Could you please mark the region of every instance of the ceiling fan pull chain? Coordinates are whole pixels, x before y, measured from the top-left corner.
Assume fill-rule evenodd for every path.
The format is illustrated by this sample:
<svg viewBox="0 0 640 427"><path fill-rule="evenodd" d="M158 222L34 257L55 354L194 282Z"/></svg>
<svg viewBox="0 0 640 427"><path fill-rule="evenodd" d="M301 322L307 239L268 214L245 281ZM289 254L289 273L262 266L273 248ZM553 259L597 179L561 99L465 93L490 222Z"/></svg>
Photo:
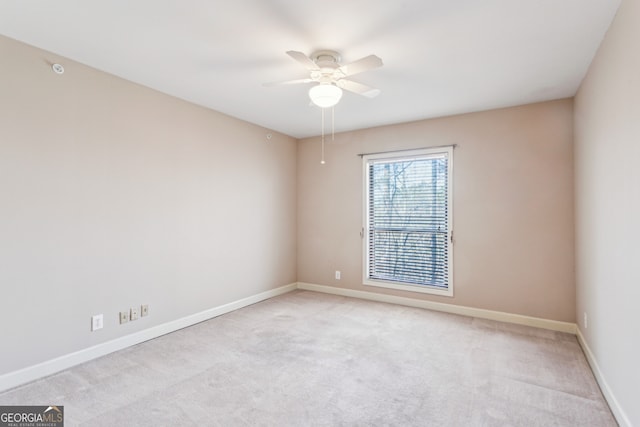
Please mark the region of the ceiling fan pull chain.
<svg viewBox="0 0 640 427"><path fill-rule="evenodd" d="M322 116L321 123L321 128L322 126L321 133L321 161L320 163L324 165L325 164L324 153L325 133L325 131L324 108L321 108L321 118Z"/></svg>
<svg viewBox="0 0 640 427"><path fill-rule="evenodd" d="M335 121L334 116L335 106L333 106L332 109L332 141L334 141L335 131Z"/></svg>

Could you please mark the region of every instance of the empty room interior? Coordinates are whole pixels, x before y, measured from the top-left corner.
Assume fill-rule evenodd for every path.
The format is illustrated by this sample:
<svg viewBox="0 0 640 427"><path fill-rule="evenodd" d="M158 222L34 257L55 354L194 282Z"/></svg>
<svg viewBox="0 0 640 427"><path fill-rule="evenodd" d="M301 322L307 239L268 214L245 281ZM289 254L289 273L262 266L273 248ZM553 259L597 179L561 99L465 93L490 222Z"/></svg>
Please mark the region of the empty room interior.
<svg viewBox="0 0 640 427"><path fill-rule="evenodd" d="M638 242L640 235L640 4L637 0L443 1L363 1L127 2L43 1L27 0L0 3L0 409L38 405L64 412L66 425L261 425L640 426L640 348Z"/></svg>

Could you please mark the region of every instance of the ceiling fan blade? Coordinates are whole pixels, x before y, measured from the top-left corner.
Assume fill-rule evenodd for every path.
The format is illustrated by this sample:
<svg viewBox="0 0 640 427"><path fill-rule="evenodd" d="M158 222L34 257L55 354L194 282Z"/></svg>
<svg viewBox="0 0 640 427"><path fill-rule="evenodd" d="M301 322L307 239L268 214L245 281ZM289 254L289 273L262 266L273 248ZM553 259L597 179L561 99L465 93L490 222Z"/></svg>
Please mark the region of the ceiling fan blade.
<svg viewBox="0 0 640 427"><path fill-rule="evenodd" d="M368 86L351 80L342 79L337 82L337 86L345 90L359 94L369 98L373 98L379 95L381 91L379 89Z"/></svg>
<svg viewBox="0 0 640 427"><path fill-rule="evenodd" d="M350 76L369 70L380 67L384 64L381 59L375 55L370 55L360 59L349 64L345 64L338 69L346 76Z"/></svg>
<svg viewBox="0 0 640 427"><path fill-rule="evenodd" d="M277 82L273 82L263 83L263 86L268 87L286 85L298 84L307 83L313 82L313 80L309 78L304 79L290 80Z"/></svg>
<svg viewBox="0 0 640 427"><path fill-rule="evenodd" d="M319 68L316 63L303 53L298 51L287 51L286 54L287 54L302 65L309 70L318 70Z"/></svg>

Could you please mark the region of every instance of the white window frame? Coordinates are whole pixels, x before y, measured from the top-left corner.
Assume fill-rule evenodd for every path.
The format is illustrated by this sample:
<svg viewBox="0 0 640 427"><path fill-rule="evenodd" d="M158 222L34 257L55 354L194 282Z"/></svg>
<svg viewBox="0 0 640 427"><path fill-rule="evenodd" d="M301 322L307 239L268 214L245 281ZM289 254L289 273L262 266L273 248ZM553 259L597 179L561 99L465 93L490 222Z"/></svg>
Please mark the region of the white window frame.
<svg viewBox="0 0 640 427"><path fill-rule="evenodd" d="M363 155L363 228L363 285L380 287L413 292L417 292L444 296L453 297L453 225L452 221L453 215L452 205L453 171L453 146L400 151ZM399 161L411 159L430 158L443 155L444 153L448 161L447 175L447 208L448 235L446 240L448 257L448 283L446 289L432 286L405 283L369 278L369 181L369 164L374 161L386 160Z"/></svg>

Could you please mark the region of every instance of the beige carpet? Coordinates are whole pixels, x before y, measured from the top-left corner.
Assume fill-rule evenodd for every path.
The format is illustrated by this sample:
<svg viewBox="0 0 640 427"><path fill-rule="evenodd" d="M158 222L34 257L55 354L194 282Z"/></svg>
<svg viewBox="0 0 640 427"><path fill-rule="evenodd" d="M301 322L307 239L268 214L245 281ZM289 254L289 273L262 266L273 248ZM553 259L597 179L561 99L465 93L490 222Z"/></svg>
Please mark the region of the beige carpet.
<svg viewBox="0 0 640 427"><path fill-rule="evenodd" d="M387 304L364 301L303 291L295 291L113 354L1 394L0 404L65 405L66 426L472 426L616 426L575 337L567 334Z"/></svg>

